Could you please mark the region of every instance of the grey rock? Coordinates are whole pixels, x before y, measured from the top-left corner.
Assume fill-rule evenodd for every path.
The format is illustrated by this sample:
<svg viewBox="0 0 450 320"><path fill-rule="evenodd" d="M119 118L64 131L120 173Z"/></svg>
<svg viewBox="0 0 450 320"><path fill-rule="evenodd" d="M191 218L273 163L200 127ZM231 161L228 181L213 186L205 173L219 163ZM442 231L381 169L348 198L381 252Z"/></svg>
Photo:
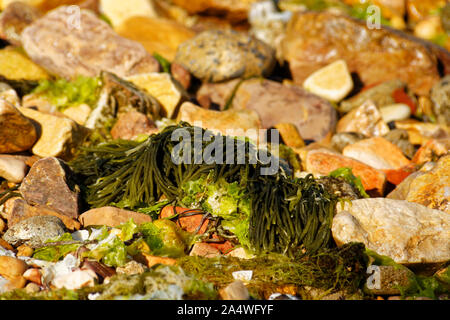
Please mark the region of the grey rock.
<svg viewBox="0 0 450 320"><path fill-rule="evenodd" d="M9 228L3 237L4 240L13 246L18 246L22 244L25 244L31 247L35 248L40 246L50 239L61 236L65 231L64 224L59 218L52 216L36 216L22 221Z"/></svg>
<svg viewBox="0 0 450 320"><path fill-rule="evenodd" d="M206 82L216 82L228 80L236 78L254 76L265 76L269 75L275 64L275 52L269 45L249 35L230 30L209 30L201 33L195 37L180 44L177 50L175 61L185 67L195 76Z"/></svg>

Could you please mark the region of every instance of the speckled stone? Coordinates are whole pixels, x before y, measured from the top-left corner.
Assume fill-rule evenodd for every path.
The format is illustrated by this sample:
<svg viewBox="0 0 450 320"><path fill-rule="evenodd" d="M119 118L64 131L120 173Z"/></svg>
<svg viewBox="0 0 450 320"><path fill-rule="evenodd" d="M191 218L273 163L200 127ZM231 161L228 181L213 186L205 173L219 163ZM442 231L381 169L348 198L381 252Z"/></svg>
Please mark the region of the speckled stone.
<svg viewBox="0 0 450 320"><path fill-rule="evenodd" d="M22 221L9 228L3 237L5 241L14 246L18 246L22 244L35 248L41 245L49 239L61 236L65 231L64 225L60 218L52 216L37 216Z"/></svg>
<svg viewBox="0 0 450 320"><path fill-rule="evenodd" d="M221 30L210 30L200 33L195 37L179 45L175 59L176 62L182 65L190 71L193 75L202 80L208 82L218 82L242 77L257 76L267 76L272 70L275 64L275 57L274 50L269 46L263 42L251 36L231 30L227 31Z"/></svg>

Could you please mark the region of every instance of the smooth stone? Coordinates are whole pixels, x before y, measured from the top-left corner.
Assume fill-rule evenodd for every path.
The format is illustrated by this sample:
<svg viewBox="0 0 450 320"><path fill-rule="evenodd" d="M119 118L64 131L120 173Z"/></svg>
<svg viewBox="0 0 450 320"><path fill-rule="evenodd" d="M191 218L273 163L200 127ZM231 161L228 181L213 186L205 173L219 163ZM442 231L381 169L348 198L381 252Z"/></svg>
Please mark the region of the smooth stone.
<svg viewBox="0 0 450 320"><path fill-rule="evenodd" d="M19 189L23 197L28 204L35 205L40 205L50 209L68 217L77 219L79 212L79 195L80 191L78 186L72 182L72 173L69 167L61 160L53 157L38 160L31 168L28 174L23 181Z"/></svg>
<svg viewBox="0 0 450 320"><path fill-rule="evenodd" d="M27 167L26 162L22 160L10 155L0 155L0 177L2 177L8 181L14 183L21 183L25 176L27 172Z"/></svg>
<svg viewBox="0 0 450 320"><path fill-rule="evenodd" d="M155 132L157 129L153 121L142 113L134 110L119 115L117 121L114 125L110 132L113 139L133 140L143 134L147 134L149 135Z"/></svg>
<svg viewBox="0 0 450 320"><path fill-rule="evenodd" d="M250 296L248 290L242 281L238 280L237 280L228 285L224 288L219 291L220 297L221 295L222 300L249 300Z"/></svg>
<svg viewBox="0 0 450 320"><path fill-rule="evenodd" d="M379 109L382 117L385 123L388 123L392 121L402 120L406 120L407 119L411 116L411 110L409 106L405 104L399 103L400 104L395 104L382 107Z"/></svg>
<svg viewBox="0 0 450 320"><path fill-rule="evenodd" d="M149 215L126 210L114 207L103 207L99 208L92 209L80 215L79 220L84 227L92 225L96 226L99 225L105 225L111 227L115 227L122 224L128 222L131 218L136 224L140 224L153 221Z"/></svg>
<svg viewBox="0 0 450 320"><path fill-rule="evenodd" d="M129 0L125 1L117 0L100 0L99 5L103 14L108 17L111 23L115 28L121 26L129 18L137 16L149 18L153 18L157 16L157 13L152 2L147 0Z"/></svg>
<svg viewBox="0 0 450 320"><path fill-rule="evenodd" d="M332 137L331 142L331 147L341 153L342 153L342 151L346 146L351 145L359 141L367 138L368 137L360 133L354 132L339 132L341 133L337 133Z"/></svg>
<svg viewBox="0 0 450 320"><path fill-rule="evenodd" d="M393 259L396 263L405 264L416 264L444 262L450 260L450 215L442 211L431 209L416 203L407 201L382 198L373 198L369 199L359 199L343 205L337 204L337 213L333 220L332 231L333 237L339 246L351 242L362 242L369 249Z"/></svg>
<svg viewBox="0 0 450 320"><path fill-rule="evenodd" d="M28 265L23 261L19 259L13 257L5 256L0 256L0 275L10 280L23 275L26 270L28 269Z"/></svg>
<svg viewBox="0 0 450 320"><path fill-rule="evenodd" d="M6 6L3 4L5 7L0 16L0 38L4 39L15 46L21 46L21 33L25 27L26 27L34 21L41 17L42 13L35 7L21 1L15 1L10 3Z"/></svg>
<svg viewBox="0 0 450 320"><path fill-rule="evenodd" d="M35 216L22 221L9 228L3 236L3 239L13 246L17 246L23 244L25 244L33 248L43 245L46 241L63 235L65 231L65 227L61 219L53 216Z"/></svg>
<svg viewBox="0 0 450 320"><path fill-rule="evenodd" d="M221 252L216 248L212 246L207 243L203 243L199 242L194 244L189 255L192 256L196 256L208 258L212 258L217 257L221 255Z"/></svg>

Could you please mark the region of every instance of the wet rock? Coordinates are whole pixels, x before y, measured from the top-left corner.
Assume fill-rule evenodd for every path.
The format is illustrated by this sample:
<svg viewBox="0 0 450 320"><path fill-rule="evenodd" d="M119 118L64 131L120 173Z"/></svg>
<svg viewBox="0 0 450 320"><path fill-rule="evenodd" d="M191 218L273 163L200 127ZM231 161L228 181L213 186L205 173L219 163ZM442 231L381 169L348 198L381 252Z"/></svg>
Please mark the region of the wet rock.
<svg viewBox="0 0 450 320"><path fill-rule="evenodd" d="M402 150L403 154L410 159L414 156L415 152L415 150L414 146L409 140L409 135L407 131L402 129L395 129L390 131L385 135L382 137L392 143Z"/></svg>
<svg viewBox="0 0 450 320"><path fill-rule="evenodd" d="M398 295L402 293L401 289L402 290L407 290L412 284L411 280L414 275L413 272L406 268L400 268L392 266L372 266L373 271L374 269L375 274L373 274L374 281L367 284L366 285L369 293L376 295Z"/></svg>
<svg viewBox="0 0 450 320"><path fill-rule="evenodd" d="M115 28L121 26L129 18L137 16L145 17L149 18L153 18L157 16L155 9L151 1L145 0L131 0L124 2L120 0L100 0L100 5L102 13L106 15L110 19L111 23Z"/></svg>
<svg viewBox="0 0 450 320"><path fill-rule="evenodd" d="M428 162L433 162L438 160L442 156L448 153L450 149L450 138L445 139L432 139L427 142L421 147L417 151L411 161L419 165Z"/></svg>
<svg viewBox="0 0 450 320"><path fill-rule="evenodd" d="M398 129L403 129L408 131L409 139L412 144L417 145L422 145L432 139L445 139L450 138L450 127L438 124L421 122L416 120L410 119L411 120L395 121L395 127Z"/></svg>
<svg viewBox="0 0 450 320"><path fill-rule="evenodd" d="M79 211L79 187L72 182L72 173L69 167L62 161L54 157L50 157L39 160L31 167L30 171L23 181L19 189L22 195L29 205L40 205L72 218L77 218Z"/></svg>
<svg viewBox="0 0 450 320"><path fill-rule="evenodd" d="M248 109L256 111L260 118L262 128L270 128L282 123L291 123L296 126L301 136L305 140L313 140L318 141L323 139L334 130L337 119L336 111L329 102L297 86L289 85L284 85L273 81L267 80L252 79L240 83L236 80L219 84L204 84L197 93L197 100L201 101L203 97L207 97L213 102L217 104L223 109L232 97L230 109ZM239 85L233 97L233 91L238 84Z"/></svg>
<svg viewBox="0 0 450 320"><path fill-rule="evenodd" d="M434 86L431 91L431 97L433 104L433 110L437 118L438 122L445 125L450 126L450 74L449 76L444 77L441 81Z"/></svg>
<svg viewBox="0 0 450 320"><path fill-rule="evenodd" d="M201 257L210 258L217 257L221 255L220 251L214 247L206 243L200 243L195 243L191 250L190 255L191 256L197 256Z"/></svg>
<svg viewBox="0 0 450 320"><path fill-rule="evenodd" d="M53 10L24 29L22 33L22 42L25 50L32 60L51 72L65 78L71 78L78 75L93 76L98 76L102 70L114 73L120 77L128 76L139 73L155 72L159 70L159 64L145 49L141 44L119 36L112 30L108 24L100 19L92 12L88 10L82 10L78 21L74 21L73 14L68 6L61 6Z"/></svg>
<svg viewBox="0 0 450 320"><path fill-rule="evenodd" d="M79 125L74 121L67 118L63 118L53 115L44 113L28 108L21 107L19 110L27 117L33 120L39 126L40 135L37 141L32 148L33 153L41 157L57 157L64 160L70 160L75 153L77 148L83 143L89 132L87 128Z"/></svg>
<svg viewBox="0 0 450 320"><path fill-rule="evenodd" d="M24 178L27 172L27 166L23 160L15 158L14 156L6 155L0 155L0 176L10 182L15 183L21 183Z"/></svg>
<svg viewBox="0 0 450 320"><path fill-rule="evenodd" d="M169 19L144 17L140 14L137 16L131 17L118 26L117 29L118 34L124 37L135 41L141 43L150 54L157 53L170 61L174 60L178 46L182 43L190 39L195 36L194 31L175 21Z"/></svg>
<svg viewBox="0 0 450 320"><path fill-rule="evenodd" d="M11 257L5 256L0 256L0 275L10 280L23 275L26 270L28 269L28 265L23 261L19 259Z"/></svg>
<svg viewBox="0 0 450 320"><path fill-rule="evenodd" d="M208 82L216 82L228 80L236 78L243 78L251 76L265 76L269 75L275 64L274 50L269 46L263 42L245 34L234 31L208 30L199 34L192 39L184 42L178 46L175 61L188 69L193 75L202 80Z"/></svg>
<svg viewBox="0 0 450 320"><path fill-rule="evenodd" d="M396 102L392 94L397 90L405 88L406 84L400 80L394 79L396 80L390 80L366 89L362 91L355 96L349 99L345 100L341 102L339 107L340 111L346 113L360 106L365 102L369 100L373 101L375 105L381 108L385 106L394 104Z"/></svg>
<svg viewBox="0 0 450 320"><path fill-rule="evenodd" d="M362 184L365 190L373 190L380 195L383 195L386 179L385 174L381 171L376 169L357 160L329 152L325 152L322 150L314 150L307 153L305 164L307 171L316 175L328 175L333 171L343 167L347 167L351 168L354 175L361 178Z"/></svg>
<svg viewBox="0 0 450 320"><path fill-rule="evenodd" d="M368 137L358 132L339 132L341 133L337 133L332 137L331 142L331 147L336 150L342 153L342 151L347 145L351 145L357 142L366 138Z"/></svg>
<svg viewBox="0 0 450 320"><path fill-rule="evenodd" d="M125 223L131 219L137 224L139 224L152 221L151 217L145 214L135 212L121 209L114 207L104 207L92 209L80 215L79 220L84 227L92 225L94 226L103 225L115 227L121 224Z"/></svg>
<svg viewBox="0 0 450 320"><path fill-rule="evenodd" d="M0 99L0 153L12 153L25 151L31 148L34 144L36 142L37 136L36 130L32 122L27 118L15 107L5 100Z"/></svg>
<svg viewBox="0 0 450 320"><path fill-rule="evenodd" d="M332 231L333 236L338 246L351 242L362 242L369 249L392 258L395 262L405 264L428 263L435 263L447 261L450 257L450 215L442 211L431 209L416 203L406 201L381 198L355 200L342 206L337 205L337 214L333 220Z"/></svg>
<svg viewBox="0 0 450 320"><path fill-rule="evenodd" d="M15 1L7 5L0 16L0 38L1 38L16 46L21 46L21 34L24 29L33 22L38 19L42 15L40 11L34 7L27 4L21 1Z"/></svg>
<svg viewBox="0 0 450 320"><path fill-rule="evenodd" d="M248 290L242 281L235 281L228 285L224 288L219 291L220 296L222 300L249 300L250 296Z"/></svg>
<svg viewBox="0 0 450 320"><path fill-rule="evenodd" d="M118 267L116 268L116 272L119 274L128 274L126 275L140 274L144 273L146 270L146 266L133 260L124 265L123 267Z"/></svg>
<svg viewBox="0 0 450 320"><path fill-rule="evenodd" d="M370 137L375 136L383 136L389 132L389 128L383 120L380 112L376 106L371 100L367 101L358 108L354 109L339 120L336 130L338 133L343 132L357 132L365 135Z"/></svg>
<svg viewBox="0 0 450 320"><path fill-rule="evenodd" d="M410 162L403 154L401 150L398 147L382 137L373 137L375 138L365 139L347 146L343 149L343 154L344 156L356 159L376 169L384 170L395 169L399 169L402 167L407 166Z"/></svg>
<svg viewBox="0 0 450 320"><path fill-rule="evenodd" d="M193 125L199 126L203 128L208 129L215 133L220 133L224 135L248 136L247 130L253 130L253 133L257 133L257 130L260 129L261 125L258 115L254 110L236 110L232 109L223 111L208 110L197 106L189 102L185 102L180 108L179 114L177 120L187 122Z"/></svg>
<svg viewBox="0 0 450 320"><path fill-rule="evenodd" d="M145 115L137 111L130 111L120 115L117 120L111 131L111 135L113 139L117 139L132 140L136 139L139 135L144 134L151 134L155 132L156 128L154 122Z"/></svg>
<svg viewBox="0 0 450 320"><path fill-rule="evenodd" d="M64 224L67 229L73 231L80 229L80 223L76 220L58 212L41 206L32 206L28 204L22 199L16 199L9 199L5 204L4 215L8 221L8 226L10 227L23 220L36 216L54 216L60 219Z"/></svg>
<svg viewBox="0 0 450 320"><path fill-rule="evenodd" d="M387 198L405 200L417 203L433 209L437 209L450 214L450 155L447 155L440 158L434 167L428 171L420 171L416 174L410 176L404 181L393 191L388 196Z"/></svg>
<svg viewBox="0 0 450 320"><path fill-rule="evenodd" d="M338 197L347 199L354 200L362 198L358 190L348 183L341 179L336 178L332 177L322 177L318 179L317 178L317 182L323 185L325 189L331 194L333 194Z"/></svg>
<svg viewBox="0 0 450 320"><path fill-rule="evenodd" d="M183 101L187 100L187 95L186 93L179 83L173 80L170 74L166 73L150 73L146 74L141 74L126 78L127 81L129 81L149 93L160 102L163 109L164 116L171 118L176 114L177 108Z"/></svg>
<svg viewBox="0 0 450 320"><path fill-rule="evenodd" d="M414 40L404 34L391 29L382 28L370 30L366 22L355 20L345 15L339 15L328 12L307 12L305 13L296 13L288 24L286 36L282 43L283 56L289 63L295 83L300 84L313 72L337 60L342 59L346 61L351 72L356 72L366 86L389 80L399 79L407 83L409 88L416 94L426 95L431 88L439 79L438 65L436 57L427 45Z"/></svg>
<svg viewBox="0 0 450 320"><path fill-rule="evenodd" d="M64 225L60 218L52 216L35 216L21 221L8 229L6 233L4 234L3 239L13 246L17 246L23 244L25 244L33 248L38 247L45 243L47 240L61 236L65 231Z"/></svg>

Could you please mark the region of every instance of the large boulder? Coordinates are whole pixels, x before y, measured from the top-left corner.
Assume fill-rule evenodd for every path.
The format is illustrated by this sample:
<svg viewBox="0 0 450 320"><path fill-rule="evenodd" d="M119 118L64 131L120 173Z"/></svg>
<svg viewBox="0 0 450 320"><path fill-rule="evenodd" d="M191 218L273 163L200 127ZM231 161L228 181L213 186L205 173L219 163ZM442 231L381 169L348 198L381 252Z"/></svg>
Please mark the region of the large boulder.
<svg viewBox="0 0 450 320"><path fill-rule="evenodd" d="M67 78L72 78L78 75L93 76L99 75L101 71L108 71L114 73L120 77L123 77L139 73L154 72L159 70L159 64L145 49L142 45L137 42L121 37L105 22L100 19L92 12L88 10L81 10L79 19L75 19L72 10L66 5L53 10L24 29L22 33L22 42L25 50L31 59L52 73Z"/></svg>
<svg viewBox="0 0 450 320"><path fill-rule="evenodd" d="M365 85L370 85L389 80L399 79L405 82L416 94L427 95L435 83L439 81L438 61L433 49L417 40L393 29L382 28L378 29L369 29L366 22L356 20L344 15L339 15L328 12L309 12L295 14L288 25L286 36L282 43L283 56L289 63L295 82L300 85L313 72L339 59L345 59L351 72L356 72Z"/></svg>
<svg viewBox="0 0 450 320"><path fill-rule="evenodd" d="M370 199L359 199L343 205L337 204L337 213L333 220L332 231L333 236L338 246L351 242L362 242L369 249L392 258L395 262L403 264L432 263L447 262L450 258L450 215L444 212L428 208L416 203L406 201L381 198L374 198Z"/></svg>
<svg viewBox="0 0 450 320"><path fill-rule="evenodd" d="M253 76L265 76L269 75L275 64L275 52L270 46L259 40L246 34L230 30L209 30L203 32L179 45L177 51L175 58L175 62L179 63L189 70L193 75L202 80L208 82L219 82L241 77L243 78Z"/></svg>
<svg viewBox="0 0 450 320"><path fill-rule="evenodd" d="M337 115L335 110L329 102L307 91L300 87L292 85L285 85L269 80L252 79L241 82L238 80L217 84L204 84L197 93L197 99L201 104L205 101L210 101L217 104L223 109L231 101L229 105L229 109L248 109L256 111L260 118L262 128L270 128L282 123L291 123L296 126L301 136L305 140L314 140L318 141L324 139L329 134L334 131L337 119Z"/></svg>

